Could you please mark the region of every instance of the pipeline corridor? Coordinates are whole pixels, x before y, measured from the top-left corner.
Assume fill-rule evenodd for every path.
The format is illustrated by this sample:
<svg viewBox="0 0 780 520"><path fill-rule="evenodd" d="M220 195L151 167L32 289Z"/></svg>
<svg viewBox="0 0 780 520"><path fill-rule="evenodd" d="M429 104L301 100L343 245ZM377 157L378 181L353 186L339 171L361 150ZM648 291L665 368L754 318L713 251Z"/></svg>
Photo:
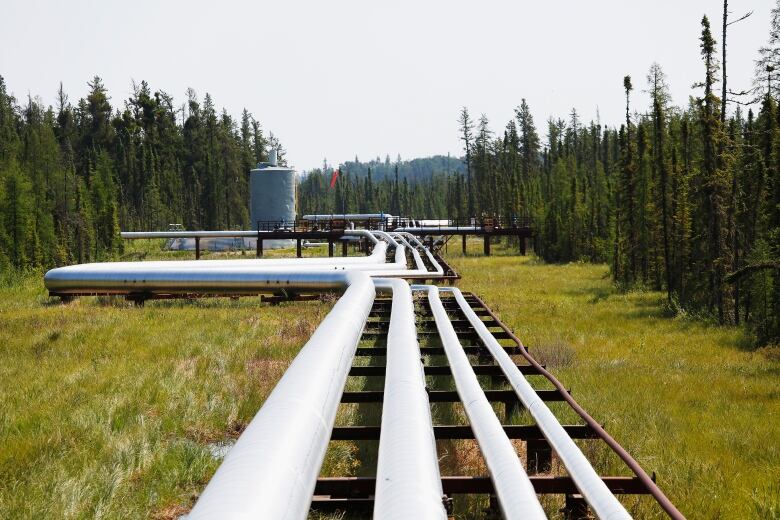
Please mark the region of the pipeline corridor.
<svg viewBox="0 0 780 520"><path fill-rule="evenodd" d="M371 243L372 253L364 257L243 260L209 260L84 264L50 270L44 278L51 295L67 299L80 295L119 294L129 298L180 297L196 294L223 295L271 294L286 297L337 291L342 295L301 350L227 455L186 518L191 519L303 519L313 511L339 511L381 519L444 519L457 514L457 496L489 495L485 516L511 519L548 518L539 496L553 494L565 495L564 518L631 519L619 494L650 494L670 518L684 518L636 461L583 410L560 383L536 361L518 339L478 297L453 287L411 285L407 282L444 279L443 261L411 233L353 230L354 234ZM319 477L330 441L377 441L375 477ZM437 442L450 442L474 438L487 471L486 476L442 475ZM600 476L574 440L604 441L635 476ZM340 404L381 404L381 420L379 425L335 426ZM382 390L345 391L349 377L384 378ZM561 424L548 405L552 401L569 407L581 419L578 424ZM437 412L446 406L451 424L436 423ZM536 389L530 379L545 381L555 389ZM521 424L511 421L522 410L527 420ZM550 474L556 461L562 474ZM464 420L455 422L458 408Z"/></svg>

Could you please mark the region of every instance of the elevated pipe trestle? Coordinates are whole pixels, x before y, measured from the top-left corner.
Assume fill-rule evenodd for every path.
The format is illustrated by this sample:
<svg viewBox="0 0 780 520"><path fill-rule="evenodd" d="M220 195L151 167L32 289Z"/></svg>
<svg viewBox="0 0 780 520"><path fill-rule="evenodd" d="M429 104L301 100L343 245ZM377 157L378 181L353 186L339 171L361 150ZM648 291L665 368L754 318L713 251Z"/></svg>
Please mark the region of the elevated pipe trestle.
<svg viewBox="0 0 780 520"><path fill-rule="evenodd" d="M588 426L562 426L522 373L548 374L537 362L519 367L458 289L409 284L404 278L423 280L444 278L444 259L440 262L417 236L400 227L394 231L346 230L342 234L368 240L372 254L361 257L123 262L76 265L49 270L43 279L50 293L67 297L84 294L169 295L212 294L306 293L339 292L341 296L300 351L220 465L186 518L191 519L305 519L314 504L339 484L318 478L332 436L340 402L382 402L375 481L359 480L360 497L336 493L334 501L355 499L371 505L374 518L400 520L409 518L444 519L451 515L445 493L459 492L457 477L440 475L436 431L456 432L460 425L433 425L430 402L443 402L442 391L428 392L425 375L451 375L458 396L445 399L462 403L473 436L477 442L491 480L484 476L478 492L494 494L503 517L510 520L546 518L537 494L540 477L527 475L512 441L524 427L529 440L544 437L566 467L570 478L564 493L579 491L597 516L604 520L623 520L631 517L567 433L580 432ZM529 412L537 425L502 425L491 404L498 392L503 400L516 398ZM384 375L384 391L343 392L352 369L356 375ZM305 215L304 220L393 219L387 214ZM483 390L477 374L506 377L513 390ZM416 323L414 292L425 293L432 318ZM496 364L473 367L467 353L488 351ZM356 356L386 357L385 366L352 366ZM364 335L385 334L387 344L369 348L358 345ZM443 350L448 366L425 366L421 352L439 356ZM441 346L419 348L418 326L422 337L438 336ZM157 238L170 233L123 233L124 238ZM370 316L384 316L371 331L363 331ZM367 438L366 429L344 438L346 428L339 427L343 439ZM177 236L238 236L221 234L194 235L179 231ZM453 319L449 314L458 312L466 318ZM472 345L477 339L485 348ZM258 237L254 230L245 236Z"/></svg>

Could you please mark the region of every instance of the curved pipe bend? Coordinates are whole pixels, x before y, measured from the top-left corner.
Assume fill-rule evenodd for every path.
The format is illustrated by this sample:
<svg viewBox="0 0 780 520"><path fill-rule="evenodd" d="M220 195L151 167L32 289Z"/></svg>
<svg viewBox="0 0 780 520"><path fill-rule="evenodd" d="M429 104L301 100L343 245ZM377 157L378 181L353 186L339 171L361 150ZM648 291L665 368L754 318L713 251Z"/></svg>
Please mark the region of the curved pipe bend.
<svg viewBox="0 0 780 520"><path fill-rule="evenodd" d="M387 243L381 242L375 245L372 255L353 257L288 258L268 259L197 260L144 261L140 262L100 262L67 266L51 270L44 278L45 281L51 272L54 278L60 273L75 272L117 271L122 270L132 271L163 270L196 270L257 268L261 269L303 267L317 266L324 270L332 266L340 266L370 264L383 264L386 260Z"/></svg>
<svg viewBox="0 0 780 520"><path fill-rule="evenodd" d="M393 232L402 237L408 237L408 239L416 243L421 250L425 253L434 269L434 273L438 275L443 275L443 269L439 263L436 260L429 249L414 235L410 233L406 232Z"/></svg>
<svg viewBox="0 0 780 520"><path fill-rule="evenodd" d="M430 273L423 263L418 252L401 237L397 242L385 232L376 233L382 238L396 243L394 262L386 263L387 244L377 241L370 231L358 230L353 234L371 236L376 243L372 254L368 257L248 260L202 260L138 262L111 262L75 265L49 270L44 277L46 289L60 293L105 292L121 294L127 292L170 293L177 294L198 292L209 293L276 292L282 290L308 290L310 286L294 287L286 276L293 269L298 275L352 271L362 271L372 276L397 277L428 275L439 276L443 274L441 267L434 263L436 270ZM405 250L409 247L416 263L416 269L407 269ZM275 272L278 280L271 283L265 278Z"/></svg>

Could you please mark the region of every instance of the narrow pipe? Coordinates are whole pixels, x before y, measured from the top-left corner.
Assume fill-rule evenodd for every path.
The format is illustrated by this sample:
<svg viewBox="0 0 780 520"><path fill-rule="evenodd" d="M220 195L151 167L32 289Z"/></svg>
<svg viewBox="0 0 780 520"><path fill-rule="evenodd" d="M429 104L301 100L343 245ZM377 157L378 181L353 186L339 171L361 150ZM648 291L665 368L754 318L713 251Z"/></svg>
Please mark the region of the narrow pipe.
<svg viewBox="0 0 780 520"><path fill-rule="evenodd" d="M444 350L449 362L458 394L486 464L498 498L503 517L508 520L535 519L546 519L545 514L528 477L512 444L484 393L458 338L453 326L439 297L439 288L433 285L413 285L412 290L426 292Z"/></svg>
<svg viewBox="0 0 780 520"><path fill-rule="evenodd" d="M398 232L398 234L408 237L409 240L415 242L422 251L424 251L434 269L438 273L443 273L443 270L440 264L436 260L429 249L414 235L410 233L406 232Z"/></svg>
<svg viewBox="0 0 780 520"><path fill-rule="evenodd" d="M316 482L328 445L336 414L356 348L375 296L375 288L369 277L361 273L318 274L322 289L338 287L346 291L295 358L259 411L227 455L188 516L189 520L212 519L303 519L307 517ZM299 273L290 278L294 282Z"/></svg>
<svg viewBox="0 0 780 520"><path fill-rule="evenodd" d="M517 368L514 362L467 303L458 288L443 288L439 290L452 292L459 306L501 368L518 397L536 422L543 434L565 466L578 489L600 519L605 520L630 519L631 517L621 503L609 490L587 459L566 432L551 411L538 396L526 379Z"/></svg>
<svg viewBox="0 0 780 520"><path fill-rule="evenodd" d="M410 287L406 281L394 279L374 279L377 291L392 292L391 315L387 339L387 360L378 457L374 512L374 519L393 519L404 520L412 518L445 519L447 515L442 501L443 495L435 441L420 351L417 339L413 302Z"/></svg>
<svg viewBox="0 0 780 520"><path fill-rule="evenodd" d="M399 240L409 249L412 254L416 268L419 270L427 270L416 248L415 248L407 241L402 237L398 236Z"/></svg>
<svg viewBox="0 0 780 520"><path fill-rule="evenodd" d="M541 365L527 351L521 340L507 327L503 324L488 306L479 298L479 297L474 296L478 303L484 307L490 316L498 322L501 327L521 348L521 354L537 371L551 382L569 405L586 423L626 464L643 483L648 491L656 500L663 510L674 520L685 520L685 516L680 512L641 466L599 423L582 408L566 389L561 382Z"/></svg>

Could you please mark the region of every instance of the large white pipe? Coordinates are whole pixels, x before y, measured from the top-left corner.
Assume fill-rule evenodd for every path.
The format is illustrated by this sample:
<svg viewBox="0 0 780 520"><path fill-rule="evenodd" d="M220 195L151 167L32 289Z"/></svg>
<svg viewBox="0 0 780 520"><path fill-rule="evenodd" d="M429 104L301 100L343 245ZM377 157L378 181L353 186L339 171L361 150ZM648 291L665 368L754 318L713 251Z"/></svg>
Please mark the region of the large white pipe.
<svg viewBox="0 0 780 520"><path fill-rule="evenodd" d="M386 243L376 241L372 233L364 230L356 230L353 234L370 236L376 243L370 262L351 262L366 257L313 259L236 260L137 262L111 262L75 265L53 269L46 273L44 280L47 290L63 294L93 292L122 294L128 292L159 293L188 293L199 292L222 293L259 292L260 287L255 283L256 271L272 272L294 270L299 273L330 271L362 271L371 276L378 276L399 278L409 276L440 276L443 272L439 265L437 271L428 272L415 249L409 246L415 259L416 269L407 269L404 245L396 245L394 262L385 263L386 251ZM387 241L396 243L392 237L382 232L374 232ZM278 291L292 289L280 285ZM400 238L401 243L409 244L404 239Z"/></svg>
<svg viewBox="0 0 780 520"><path fill-rule="evenodd" d="M439 288L433 285L413 285L412 291L426 291L437 329L449 363L458 394L491 477L503 516L506 520L542 519L546 517L532 484L524 470L517 454L485 394L439 297Z"/></svg>
<svg viewBox="0 0 780 520"><path fill-rule="evenodd" d="M624 507L604 483L587 459L561 425L554 415L537 394L525 377L517 368L514 362L476 314L457 288L441 288L440 291L448 291L453 293L459 306L480 337L483 343L493 356L520 400L534 419L547 440L567 469L570 476L578 489L598 517L603 520L631 519L631 517Z"/></svg>
<svg viewBox="0 0 780 520"><path fill-rule="evenodd" d="M140 268L147 270L161 269L198 270L229 268L257 268L261 269L282 267L287 268L298 266L304 267L313 266L323 269L327 269L332 266L383 264L386 260L387 243L381 242L374 247L371 255L366 256L346 257L287 258L259 259L184 260L126 262L99 262L88 264L77 264L77 266L68 266L61 269L76 268L82 270L89 266L89 270L110 270Z"/></svg>
<svg viewBox="0 0 780 520"><path fill-rule="evenodd" d="M413 302L410 288L407 282L400 280L375 279L377 291L392 291L391 317L387 339L387 359L377 469L374 512L374 519L446 519L447 515L442 501L443 493L425 379L417 337Z"/></svg>
<svg viewBox="0 0 780 520"><path fill-rule="evenodd" d="M213 519L303 519L307 517L316 481L327 449L337 410L355 352L375 296L374 284L364 273L342 273L309 275L322 283L322 288L340 287L346 291L295 358L257 414L229 452L188 516L188 520ZM293 283L303 274L295 273L290 277Z"/></svg>
<svg viewBox="0 0 780 520"><path fill-rule="evenodd" d="M382 213L356 213L354 214L314 214L304 215L301 217L303 220L312 221L348 220L367 220L371 219L388 220L394 218L393 215Z"/></svg>
<svg viewBox="0 0 780 520"><path fill-rule="evenodd" d="M217 294L240 293L256 293L268 290L268 285L262 276L258 281L258 273L264 274L277 273L281 276L293 269L300 274L362 272L370 276L399 278L422 275L433 278L442 274L421 269L406 269L405 246L398 246L394 262L382 264L308 265L289 264L272 266L223 266L216 268L194 265L187 268L162 266L147 268L144 262L135 262L75 265L53 269L47 272L44 277L45 286L50 291L62 294L74 293L124 294L130 292L153 294L157 293L170 294L207 293ZM280 281L273 286L276 292L302 290Z"/></svg>
<svg viewBox="0 0 780 520"><path fill-rule="evenodd" d="M419 253L416 248L411 245L404 237L403 235L397 233L393 233L392 237L400 241L404 246L408 247L413 257L417 270L423 272L427 272L427 269L424 264ZM433 271L440 276L443 272L439 265L438 271Z"/></svg>
<svg viewBox="0 0 780 520"><path fill-rule="evenodd" d="M422 227L403 227L397 228L393 231L416 232L421 232L435 235L439 231L449 232L456 231L479 231L484 228L480 226L442 226L438 227L428 226Z"/></svg>
<svg viewBox="0 0 780 520"><path fill-rule="evenodd" d="M266 268L282 266L343 266L353 264L378 264L386 262L386 252L388 245L396 246L397 242L384 232L361 230L350 230L343 234L350 236L359 236L367 238L375 245L371 254L367 256L345 257L282 258L264 259L180 260L132 262L105 262L86 264L79 264L78 270L85 269L88 264L91 270L112 270L138 267L142 266L143 270L160 268L165 269L202 269L225 268L244 268L249 267ZM376 236L383 238L385 242L378 241Z"/></svg>

